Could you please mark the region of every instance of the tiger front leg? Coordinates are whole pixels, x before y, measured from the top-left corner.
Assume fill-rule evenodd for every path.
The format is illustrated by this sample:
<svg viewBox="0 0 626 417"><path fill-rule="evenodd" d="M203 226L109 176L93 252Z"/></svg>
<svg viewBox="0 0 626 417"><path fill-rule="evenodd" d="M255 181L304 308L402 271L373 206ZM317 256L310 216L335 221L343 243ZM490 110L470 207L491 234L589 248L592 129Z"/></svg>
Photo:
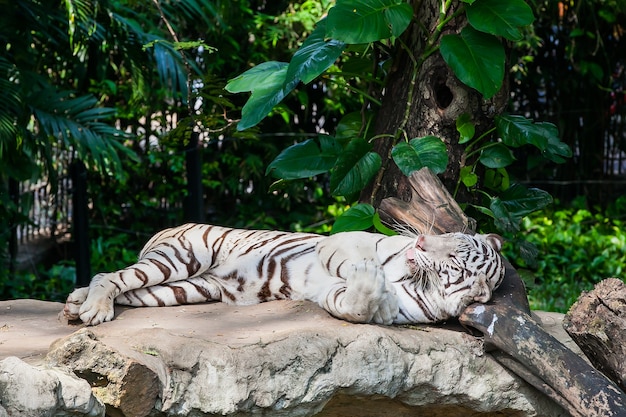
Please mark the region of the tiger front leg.
<svg viewBox="0 0 626 417"><path fill-rule="evenodd" d="M322 307L335 316L352 322L365 323L392 324L400 309L394 288L387 284L381 265L371 261L364 260L352 266L344 285L334 287L327 295L323 303Z"/></svg>
<svg viewBox="0 0 626 417"><path fill-rule="evenodd" d="M111 279L111 275L115 274L100 273L93 277L88 288L82 288L74 291L68 298L64 312L67 310L71 315L76 309L78 305L78 317L84 323L88 325L97 325L103 322L112 320L114 316L114 301L120 290ZM81 303L81 297L85 298Z"/></svg>

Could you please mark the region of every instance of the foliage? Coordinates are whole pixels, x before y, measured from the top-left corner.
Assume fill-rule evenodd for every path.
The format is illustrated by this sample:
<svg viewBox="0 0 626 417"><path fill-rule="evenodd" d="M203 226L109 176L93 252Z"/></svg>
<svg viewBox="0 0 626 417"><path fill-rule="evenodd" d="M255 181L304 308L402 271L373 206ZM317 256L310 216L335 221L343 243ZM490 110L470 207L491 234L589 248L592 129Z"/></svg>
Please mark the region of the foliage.
<svg viewBox="0 0 626 417"><path fill-rule="evenodd" d="M522 230L527 240L537 246L538 253L536 262L531 264L521 258L517 249L512 246L505 246L505 254L517 268L527 284L531 308L549 311L565 312L577 299L582 291L590 291L593 285L606 278L623 276L626 259L626 198L622 197L602 212L598 208L588 209L585 198L579 198L569 208L562 207L547 209L542 212L529 215L522 223Z"/></svg>
<svg viewBox="0 0 626 417"><path fill-rule="evenodd" d="M372 44L365 49L375 49L378 42L390 49L406 47L398 38L406 29L413 18L413 11L409 4L396 0L342 0L329 10L328 17L319 21L316 28L295 53L290 62L267 62L261 63L230 81L225 88L232 93L252 92L242 111L238 129L243 130L256 125L301 82L307 84L323 74L330 77L345 76L336 68L348 66L359 44ZM332 194L353 202L382 167L381 156L371 150L374 140L394 140L394 146L390 156L405 175L424 167L430 168L437 173L445 172L448 162L447 149L440 139L432 136L408 139L401 126L392 134L374 137L368 119L350 113L339 122L334 136L326 135L295 144L283 151L269 166L267 172L283 181L306 178L328 172ZM502 232L518 232L521 218L531 211L540 209L552 201L548 194L535 189L527 190L517 184L513 190L506 168L516 160L511 149L533 144L548 159L558 163L571 156L571 149L559 140L555 125L547 123L535 123L523 117L504 115L496 118L496 127L485 134L475 138L475 128L469 116L463 114L457 123L462 143L467 143L459 184L471 189L481 187L480 192L485 195L484 206L473 204L475 212L490 219L492 225ZM523 37L522 27L532 24L534 16L524 0L477 0L453 6L451 1L442 3L437 29L430 35L421 56L414 57L416 70L428 56L438 51L460 80L481 93L488 100L500 90L504 77L506 56L500 37L519 42ZM375 226L371 209L347 212L352 220L339 223L335 231L346 230L347 225L363 229ZM460 33L441 35L449 22L465 12L469 23ZM384 75L379 79L370 70L355 75L384 83ZM483 184L479 184L476 168L479 163L487 168ZM358 221L352 221L359 212L363 217ZM368 55L360 53L359 59L367 59ZM346 57L333 65L343 53ZM498 136L489 137L494 131Z"/></svg>
<svg viewBox="0 0 626 417"><path fill-rule="evenodd" d="M399 0L280 1L230 0L187 0L138 3L130 0L39 2L17 1L4 4L0 36L6 48L0 59L0 259L9 237L9 229L27 221L28 201L14 201L6 179L31 180L49 175L54 187L55 152L78 152L90 169L92 270L109 270L132 259L154 230L183 221L180 208L185 196L185 147L192 129L201 130L206 221L237 226L329 232L331 219L339 216L333 231L372 227L388 233L372 206L352 204L364 183L371 179L380 163L370 147L377 140L394 140L394 160L406 174L425 165L437 170L446 169L447 156L432 138L410 138L400 129L392 135L374 136L372 125L392 60L403 44L402 33L415 17L407 3ZM567 161L570 147L577 150L575 169L579 176L597 175L599 139L613 128L606 115L624 116L623 72L617 63L623 58L623 2L587 1L556 2L532 1L538 19L532 27L533 14L522 0L479 0L471 1L443 1L439 25L426 41L422 56L414 56L416 69L430 54L441 53L459 78L489 98L507 76L505 62L513 64L513 112L524 116L498 115L492 130L481 134L467 114L456 120L460 141L467 147L458 185L484 197L466 209L472 217L482 216L487 228L499 228L511 241L520 264L527 265L534 250L514 233L517 227L527 232L524 216L552 200L547 193L514 185L514 178L552 178L558 170L546 163ZM45 270L6 281L0 265L0 285L10 285L14 297L55 291L44 282L72 274L66 263L51 275ZM254 107L242 94L230 95L222 90L226 79L238 80L233 91L252 91ZM464 14L471 25L461 33L451 33L447 25ZM248 105L241 121L236 132L233 114ZM279 71L260 71L255 81L245 78L263 68L262 62ZM556 126L569 146L561 144Z"/></svg>
<svg viewBox="0 0 626 417"><path fill-rule="evenodd" d="M160 24L159 18L145 19L145 10L128 1L71 1L60 2L45 0L37 2L19 0L6 3L0 21L0 38L4 52L0 60L0 185L27 181L48 180L55 193L59 175L67 173L56 161L79 158L93 171L113 176L123 173L122 158L133 158L134 152L124 144L130 137L124 115L134 120L145 115L137 105L142 101L179 100L186 89L186 74L177 49L154 29ZM1 192L0 197L2 231L12 231L0 237L0 258L4 259L8 241L18 226L29 220L23 214L28 211L9 193ZM187 17L196 16L197 8L184 9ZM4 278L6 268L0 264L0 278ZM178 12L182 9L166 8L166 12ZM150 42L153 46L144 51L143 45ZM128 109L134 105L137 114Z"/></svg>
<svg viewBox="0 0 626 417"><path fill-rule="evenodd" d="M11 299L27 298L52 301L64 302L68 295L75 287L75 268L71 262L62 262L54 265L47 269L40 266L36 272L19 272L14 275L11 280L0 280L0 300Z"/></svg>

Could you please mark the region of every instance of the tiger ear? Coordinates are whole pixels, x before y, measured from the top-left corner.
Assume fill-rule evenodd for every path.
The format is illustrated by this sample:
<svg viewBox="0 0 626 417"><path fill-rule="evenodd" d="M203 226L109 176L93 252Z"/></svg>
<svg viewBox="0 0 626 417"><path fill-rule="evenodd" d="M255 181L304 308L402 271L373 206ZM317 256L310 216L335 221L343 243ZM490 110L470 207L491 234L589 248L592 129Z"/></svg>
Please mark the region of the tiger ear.
<svg viewBox="0 0 626 417"><path fill-rule="evenodd" d="M487 243L489 243L496 251L500 252L502 248L503 243L503 239L500 235L496 234L488 234L485 236Z"/></svg>

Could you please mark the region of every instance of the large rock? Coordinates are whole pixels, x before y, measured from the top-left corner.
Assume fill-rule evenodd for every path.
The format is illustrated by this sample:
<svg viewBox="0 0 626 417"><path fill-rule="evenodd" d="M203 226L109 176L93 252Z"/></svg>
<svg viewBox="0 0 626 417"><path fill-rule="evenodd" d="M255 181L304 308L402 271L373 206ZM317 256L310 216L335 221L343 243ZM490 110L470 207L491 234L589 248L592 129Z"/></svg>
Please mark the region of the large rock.
<svg viewBox="0 0 626 417"><path fill-rule="evenodd" d="M67 333L52 345L41 365L72 372L90 383L94 395L106 404L108 416L170 416L245 415L305 416L320 412L319 416L467 416L567 416L564 412L547 398L507 371L484 352L482 342L457 328L436 326L392 327L350 324L333 318L315 305L307 302L281 301L246 307L235 307L217 304L156 308L118 309L116 320L94 327L71 326L58 322L47 329L52 334ZM11 330L24 326L18 322L20 303L12 303L12 313L6 315L0 302L0 328L6 326L7 343L14 343ZM546 318L560 325L561 315L551 315Z"/></svg>
<svg viewBox="0 0 626 417"><path fill-rule="evenodd" d="M0 362L0 415L19 416L37 416L41 417L54 416L103 416L105 412L105 405L93 395L87 382L65 371L58 369L41 369L28 364L16 357L8 357Z"/></svg>

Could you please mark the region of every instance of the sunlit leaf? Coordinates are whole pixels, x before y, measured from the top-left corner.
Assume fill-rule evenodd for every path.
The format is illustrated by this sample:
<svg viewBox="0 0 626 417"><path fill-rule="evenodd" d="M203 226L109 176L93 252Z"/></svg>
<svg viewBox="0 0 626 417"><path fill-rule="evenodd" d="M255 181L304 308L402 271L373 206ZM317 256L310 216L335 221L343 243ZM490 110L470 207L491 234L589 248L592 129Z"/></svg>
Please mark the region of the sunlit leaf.
<svg viewBox="0 0 626 417"><path fill-rule="evenodd" d="M241 131L254 126L267 116L274 106L283 100L283 98L293 90L299 81L295 80L285 84L288 63L271 61L260 64L237 77L229 81L225 88L230 92L235 93L248 91L252 91L252 94L242 109L242 114L241 119L236 128Z"/></svg>
<svg viewBox="0 0 626 417"><path fill-rule="evenodd" d="M456 128L460 135L459 140L459 144L467 143L469 141L474 137L475 133L475 126L469 114L464 113L458 117L456 121Z"/></svg>
<svg viewBox="0 0 626 417"><path fill-rule="evenodd" d="M388 227L382 223L379 212L376 212L373 217L373 225L376 230L381 233L388 236L393 236L398 234L396 231Z"/></svg>
<svg viewBox="0 0 626 417"><path fill-rule="evenodd" d="M468 26L463 29L459 35L453 34L443 36L440 43L440 51L445 61L452 69L457 77L465 84L481 92L486 99L493 97L500 89L503 81L505 65L505 55L504 48L499 40L493 35L480 32Z"/></svg>
<svg viewBox="0 0 626 417"><path fill-rule="evenodd" d="M352 206L337 218L332 228L331 234L342 232L364 230L368 229L373 226L375 211L372 205L363 203Z"/></svg>
<svg viewBox="0 0 626 417"><path fill-rule="evenodd" d="M275 61L270 61L259 64L230 80L224 88L231 93L250 92L279 84L276 78L280 79L280 83L284 82L285 78L284 74L281 76L276 74L282 71L286 71L288 63Z"/></svg>
<svg viewBox="0 0 626 417"><path fill-rule="evenodd" d="M470 188L476 185L478 181L478 176L472 171L473 167L471 166L466 166L461 168L460 173L460 179L466 187Z"/></svg>
<svg viewBox="0 0 626 417"><path fill-rule="evenodd" d="M303 43L293 56L288 67L285 83L289 83L295 80L300 80L306 85L321 74L333 64L341 54L345 46L343 42L332 39L325 39L326 27L326 20L320 21L315 29Z"/></svg>
<svg viewBox="0 0 626 417"><path fill-rule="evenodd" d="M339 0L335 6L328 11L326 37L339 40L349 44L356 44L373 42L402 34L409 24L413 15L413 8L407 3L400 0Z"/></svg>

